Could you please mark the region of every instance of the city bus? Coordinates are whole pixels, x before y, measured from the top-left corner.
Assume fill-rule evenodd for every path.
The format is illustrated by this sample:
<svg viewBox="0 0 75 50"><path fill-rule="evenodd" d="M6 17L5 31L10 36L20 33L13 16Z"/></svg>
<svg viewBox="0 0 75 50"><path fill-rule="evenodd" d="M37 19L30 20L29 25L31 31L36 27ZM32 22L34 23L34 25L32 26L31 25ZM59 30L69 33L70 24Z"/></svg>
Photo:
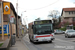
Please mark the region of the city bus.
<svg viewBox="0 0 75 50"><path fill-rule="evenodd" d="M46 41L51 42L55 39L54 36L54 32L52 20L40 20L38 21L34 21L28 24L29 30L29 36L30 42L41 42Z"/></svg>

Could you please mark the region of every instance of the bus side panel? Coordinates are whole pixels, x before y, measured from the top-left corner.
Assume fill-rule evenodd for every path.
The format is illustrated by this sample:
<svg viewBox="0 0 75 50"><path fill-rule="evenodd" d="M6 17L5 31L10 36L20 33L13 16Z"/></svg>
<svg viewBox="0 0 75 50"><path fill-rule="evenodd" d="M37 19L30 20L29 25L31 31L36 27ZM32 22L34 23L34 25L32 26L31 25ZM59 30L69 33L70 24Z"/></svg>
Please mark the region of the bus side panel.
<svg viewBox="0 0 75 50"><path fill-rule="evenodd" d="M29 39L33 40L33 34L32 23L31 23L28 25L29 29Z"/></svg>

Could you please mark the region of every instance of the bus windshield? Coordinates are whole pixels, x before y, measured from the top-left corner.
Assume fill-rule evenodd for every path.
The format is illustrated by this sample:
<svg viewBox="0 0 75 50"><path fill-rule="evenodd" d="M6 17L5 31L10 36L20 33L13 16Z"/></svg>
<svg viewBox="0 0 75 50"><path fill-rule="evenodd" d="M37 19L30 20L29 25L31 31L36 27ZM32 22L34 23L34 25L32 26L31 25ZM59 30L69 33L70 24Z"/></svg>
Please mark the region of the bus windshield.
<svg viewBox="0 0 75 50"><path fill-rule="evenodd" d="M53 32L53 28L52 24L38 24L40 25L36 25L34 26L35 30L35 34L51 34Z"/></svg>

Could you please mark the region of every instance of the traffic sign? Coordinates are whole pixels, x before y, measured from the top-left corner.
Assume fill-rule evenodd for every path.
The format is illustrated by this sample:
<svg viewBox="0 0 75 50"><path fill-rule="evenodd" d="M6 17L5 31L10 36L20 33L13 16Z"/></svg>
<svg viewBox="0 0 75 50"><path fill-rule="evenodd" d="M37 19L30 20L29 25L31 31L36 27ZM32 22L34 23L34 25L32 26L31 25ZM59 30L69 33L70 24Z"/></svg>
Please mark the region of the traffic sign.
<svg viewBox="0 0 75 50"><path fill-rule="evenodd" d="M14 16L10 16L10 23L14 23Z"/></svg>

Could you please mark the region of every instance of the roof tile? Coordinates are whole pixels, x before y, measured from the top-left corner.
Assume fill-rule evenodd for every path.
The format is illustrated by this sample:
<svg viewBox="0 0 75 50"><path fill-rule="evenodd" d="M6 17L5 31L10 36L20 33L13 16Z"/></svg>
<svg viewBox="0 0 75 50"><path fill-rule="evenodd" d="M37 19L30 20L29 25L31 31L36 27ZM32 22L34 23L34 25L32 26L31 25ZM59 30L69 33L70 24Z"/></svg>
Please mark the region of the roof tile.
<svg viewBox="0 0 75 50"><path fill-rule="evenodd" d="M63 8L63 11L75 11L75 8Z"/></svg>

